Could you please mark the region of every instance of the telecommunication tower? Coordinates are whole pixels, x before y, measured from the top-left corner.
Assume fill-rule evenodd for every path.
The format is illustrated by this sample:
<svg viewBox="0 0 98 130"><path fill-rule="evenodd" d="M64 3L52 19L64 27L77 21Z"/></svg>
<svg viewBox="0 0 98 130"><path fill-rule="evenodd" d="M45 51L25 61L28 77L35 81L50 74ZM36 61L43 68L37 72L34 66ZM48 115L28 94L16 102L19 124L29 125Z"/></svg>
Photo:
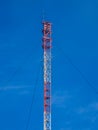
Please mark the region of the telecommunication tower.
<svg viewBox="0 0 98 130"><path fill-rule="evenodd" d="M44 51L44 130L51 130L51 50L52 46L51 42L52 44L51 33L51 28L52 24L50 22L44 21L43 22L43 28L42 32L43 34L42 43L43 41L42 47Z"/></svg>

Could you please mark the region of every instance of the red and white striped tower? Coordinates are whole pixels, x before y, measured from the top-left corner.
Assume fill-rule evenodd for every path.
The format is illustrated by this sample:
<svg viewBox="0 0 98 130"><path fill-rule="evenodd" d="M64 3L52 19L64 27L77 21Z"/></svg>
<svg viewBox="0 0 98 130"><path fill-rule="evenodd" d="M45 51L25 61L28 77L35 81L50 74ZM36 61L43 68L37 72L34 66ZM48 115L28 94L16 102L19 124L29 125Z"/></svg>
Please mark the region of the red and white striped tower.
<svg viewBox="0 0 98 130"><path fill-rule="evenodd" d="M42 40L43 42L42 47L44 51L44 130L51 130L51 47L52 49L51 41L52 43L51 34L51 23L49 22L44 21L43 24L43 31L42 29L43 36Z"/></svg>

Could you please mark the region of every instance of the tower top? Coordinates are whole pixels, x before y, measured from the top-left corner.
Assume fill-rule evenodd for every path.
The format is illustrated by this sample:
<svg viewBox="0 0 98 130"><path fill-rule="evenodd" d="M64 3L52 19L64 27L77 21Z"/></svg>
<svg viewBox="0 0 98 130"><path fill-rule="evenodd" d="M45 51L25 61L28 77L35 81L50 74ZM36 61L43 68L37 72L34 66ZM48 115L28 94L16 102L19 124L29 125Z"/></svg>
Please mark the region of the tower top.
<svg viewBox="0 0 98 130"><path fill-rule="evenodd" d="M43 21L42 23L44 24L51 25L52 23L48 21Z"/></svg>
<svg viewBox="0 0 98 130"><path fill-rule="evenodd" d="M46 21L44 21L43 23L42 21L43 27L43 31L42 29L43 37L42 39L43 43L42 48L46 50L46 49L50 49L52 47L51 44L52 39L51 38L51 31L52 33L51 28L51 23Z"/></svg>

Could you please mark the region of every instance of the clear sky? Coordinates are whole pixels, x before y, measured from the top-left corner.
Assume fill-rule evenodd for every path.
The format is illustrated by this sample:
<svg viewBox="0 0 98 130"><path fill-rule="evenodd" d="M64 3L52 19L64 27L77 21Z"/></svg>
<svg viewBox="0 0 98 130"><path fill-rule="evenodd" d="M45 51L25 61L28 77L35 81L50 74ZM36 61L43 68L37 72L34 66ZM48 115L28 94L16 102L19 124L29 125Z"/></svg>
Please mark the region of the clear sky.
<svg viewBox="0 0 98 130"><path fill-rule="evenodd" d="M42 25L42 18L43 6L45 11L45 19L53 23L52 28L53 32L52 37L53 37L52 60L52 130L98 130L98 94L95 92L98 92L98 0L48 0L44 1L44 7L43 4L43 0L0 0L0 130L26 130L26 126L27 124L30 107L32 100L32 96L35 91L35 97L33 101L33 105L28 130L43 130L43 72L42 68L43 62L43 51L41 47L42 43L42 31L41 33ZM80 72L86 77L86 81L80 73ZM96 90L92 89L91 86L92 85ZM68 58L68 56L71 60L71 63ZM36 92L34 87L36 86Z"/></svg>

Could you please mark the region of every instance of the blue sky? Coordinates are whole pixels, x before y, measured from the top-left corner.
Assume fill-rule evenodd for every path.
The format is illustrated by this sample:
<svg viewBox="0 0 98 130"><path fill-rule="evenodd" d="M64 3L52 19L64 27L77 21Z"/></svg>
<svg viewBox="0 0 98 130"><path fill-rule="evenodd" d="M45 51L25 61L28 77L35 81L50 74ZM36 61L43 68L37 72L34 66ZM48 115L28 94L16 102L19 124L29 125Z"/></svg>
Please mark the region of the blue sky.
<svg viewBox="0 0 98 130"><path fill-rule="evenodd" d="M66 55L70 58L73 64L84 74L86 78L96 89L98 91L98 29L98 0L62 0L58 1L54 0L45 0L47 1L39 0L11 0L7 1L7 0L0 1L0 130L26 130L27 121L35 85L36 85L37 86L28 129L29 130L42 130L43 128L43 72L42 67L43 51L41 47L42 41L41 42L42 36L41 32L42 26L41 22L42 22L43 7L44 7L46 20L49 20L53 25L53 32L52 36L53 38L52 61L52 129L61 130L98 130L98 96L95 92L87 83L76 69L68 60L66 57ZM38 81L37 85L36 84L36 80L38 74ZM40 66L40 72L39 69L39 64Z"/></svg>

